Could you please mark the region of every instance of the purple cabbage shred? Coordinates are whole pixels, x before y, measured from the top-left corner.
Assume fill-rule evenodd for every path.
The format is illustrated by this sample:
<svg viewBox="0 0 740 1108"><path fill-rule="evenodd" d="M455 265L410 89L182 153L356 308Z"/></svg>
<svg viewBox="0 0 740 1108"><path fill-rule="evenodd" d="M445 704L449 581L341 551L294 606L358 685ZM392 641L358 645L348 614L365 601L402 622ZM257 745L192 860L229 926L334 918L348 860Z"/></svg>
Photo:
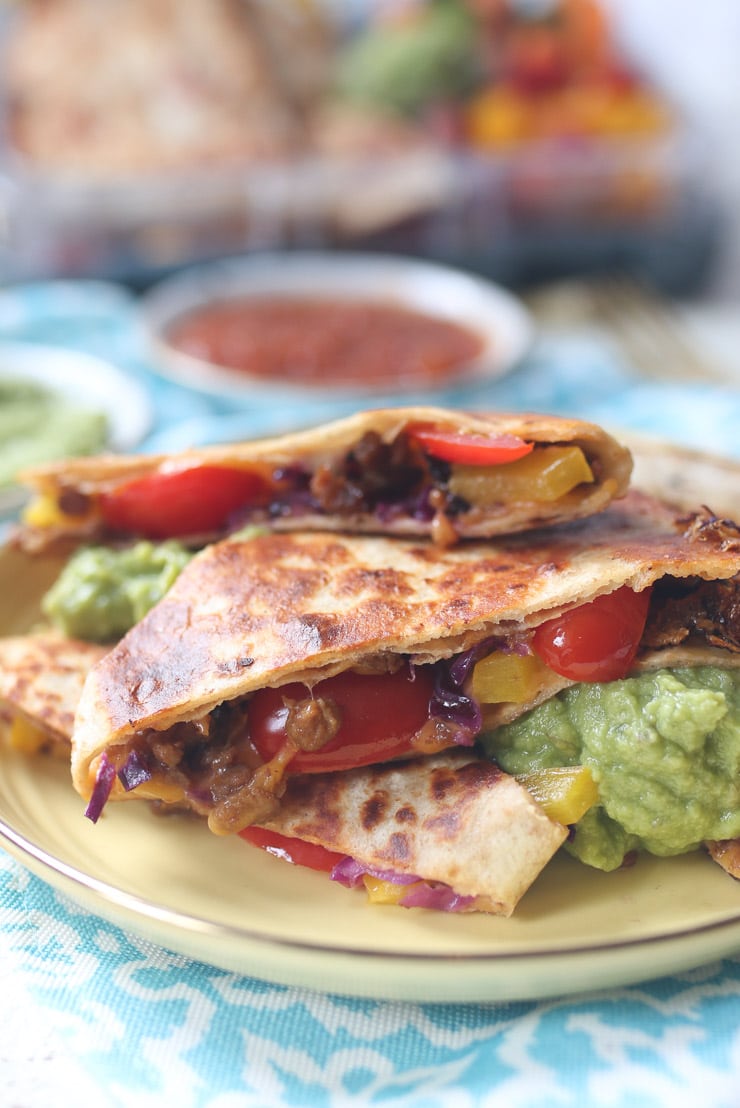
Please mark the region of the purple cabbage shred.
<svg viewBox="0 0 740 1108"><path fill-rule="evenodd" d="M290 488L280 493L280 497L271 503L268 510L270 516L274 518L281 516L290 516L319 511L319 506L317 500L310 492L310 473L298 465L282 467L274 471L273 476L276 480L290 482Z"/></svg>
<svg viewBox="0 0 740 1108"><path fill-rule="evenodd" d="M152 772L144 757L134 749L129 755L125 763L118 772L117 775L124 789L129 792L152 778Z"/></svg>
<svg viewBox="0 0 740 1108"><path fill-rule="evenodd" d="M446 662L449 670L450 679L456 687L461 687L467 679L475 664L482 658L493 652L500 645L495 637L489 637Z"/></svg>
<svg viewBox="0 0 740 1108"><path fill-rule="evenodd" d="M480 706L477 701L462 690L461 686L472 662L466 666L457 666L461 656L451 661L445 660L435 664L434 687L429 709L431 717L448 721L459 728L454 741L460 746L472 746L482 727L482 714Z"/></svg>
<svg viewBox="0 0 740 1108"><path fill-rule="evenodd" d="M399 901L399 905L406 908L418 907L444 911L456 911L463 910L471 905L474 898L458 894L449 886L440 882L428 882L415 875L402 874L395 871L366 865L349 856L337 863L331 872L330 878L348 888L355 888L360 885L365 874L396 884L411 886Z"/></svg>
<svg viewBox="0 0 740 1108"><path fill-rule="evenodd" d="M348 888L355 888L360 885L365 874L396 884L407 884L421 880L413 875L402 874L395 871L365 865L347 855L335 865L330 874L331 879Z"/></svg>
<svg viewBox="0 0 740 1108"><path fill-rule="evenodd" d="M414 496L406 498L400 501L378 501L375 506L375 513L380 522L387 523L399 517L409 517L421 522L429 522L434 518L435 510L430 501L431 488L426 488Z"/></svg>
<svg viewBox="0 0 740 1108"><path fill-rule="evenodd" d="M84 814L95 824L98 820L108 799L116 777L116 770L115 766L104 753L101 757L98 767L95 782L90 800Z"/></svg>
<svg viewBox="0 0 740 1108"><path fill-rule="evenodd" d="M434 883L422 882L409 890L399 902L400 906L408 908L416 907L451 912L464 910L472 905L474 898L456 893L451 887L443 883Z"/></svg>

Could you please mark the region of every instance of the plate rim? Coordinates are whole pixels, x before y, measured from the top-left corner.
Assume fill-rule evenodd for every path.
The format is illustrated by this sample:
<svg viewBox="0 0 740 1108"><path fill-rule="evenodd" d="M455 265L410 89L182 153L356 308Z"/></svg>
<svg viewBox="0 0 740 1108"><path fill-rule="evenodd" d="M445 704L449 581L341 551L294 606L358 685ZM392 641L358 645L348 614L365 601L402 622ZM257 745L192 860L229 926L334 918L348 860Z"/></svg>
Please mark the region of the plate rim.
<svg viewBox="0 0 740 1108"><path fill-rule="evenodd" d="M674 932L571 947L505 952L430 953L333 946L278 936L184 912L108 883L55 856L14 828L0 815L0 841L9 854L47 884L103 919L197 962L271 983L357 998L414 1003L487 1003L544 1000L598 992L610 987L640 983L666 973L686 971L709 961L735 954L740 948L740 905L737 914ZM591 983L568 986L568 973L581 971L590 964L601 965ZM339 963L348 967L342 981L327 986L327 975ZM436 984L419 986L419 969L434 971ZM198 940L223 941L215 958L211 944L205 956ZM532 973L519 977L521 970L535 967L542 973L534 986ZM393 973L379 981L378 969L386 964ZM649 971L645 972L645 955L657 953ZM476 970L474 979L460 972L463 968ZM234 957L232 948L238 945L247 948ZM312 960L307 971L305 958Z"/></svg>
<svg viewBox="0 0 740 1108"><path fill-rule="evenodd" d="M532 959L600 953L689 938L696 935L740 927L740 903L735 916L680 929L667 935L653 935L570 946L543 948L533 951L511 953L500 951L449 954L406 951L379 951L363 946L339 948L326 944L283 937L274 937L264 932L215 921L160 904L148 897L127 891L90 874L57 857L16 830L0 814L0 839L12 844L15 850L69 882L75 883L110 903L156 918L177 921L188 930L223 932L235 938L246 937L256 942L303 951L320 952L334 956L338 953L369 958L434 963L441 962L491 962Z"/></svg>

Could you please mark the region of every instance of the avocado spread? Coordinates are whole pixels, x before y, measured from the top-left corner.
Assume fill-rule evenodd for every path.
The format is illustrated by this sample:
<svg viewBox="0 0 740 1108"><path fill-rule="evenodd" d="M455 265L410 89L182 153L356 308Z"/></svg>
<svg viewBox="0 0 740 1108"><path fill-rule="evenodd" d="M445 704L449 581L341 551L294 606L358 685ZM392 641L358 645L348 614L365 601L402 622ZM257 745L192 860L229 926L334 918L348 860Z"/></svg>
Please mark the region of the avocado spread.
<svg viewBox="0 0 740 1108"><path fill-rule="evenodd" d="M42 599L42 610L52 623L67 635L88 641L105 643L119 638L137 622L164 596L193 555L176 541L157 543L140 541L131 546L120 549L93 547L80 549L72 556L51 588Z"/></svg>
<svg viewBox="0 0 740 1108"><path fill-rule="evenodd" d="M0 382L0 487L12 484L18 471L27 466L53 460L68 455L93 454L105 445L108 435L108 421L105 413L67 403L53 392L34 382L9 379Z"/></svg>
<svg viewBox="0 0 740 1108"><path fill-rule="evenodd" d="M585 863L604 870L618 869L629 852L643 850L662 857L694 850L704 841L740 837L740 670L702 667L656 670L613 682L575 685L511 723L484 737L483 747L507 773L518 774L532 769L584 764L589 767L598 786L600 802L581 818L566 848Z"/></svg>
<svg viewBox="0 0 740 1108"><path fill-rule="evenodd" d="M106 643L120 638L152 608L169 590L195 553L173 539L158 543L142 540L124 548L95 547L80 548L67 562L60 575L41 601L42 611L52 624L68 636L91 642ZM235 532L225 542L249 541L266 531L264 527L250 524Z"/></svg>

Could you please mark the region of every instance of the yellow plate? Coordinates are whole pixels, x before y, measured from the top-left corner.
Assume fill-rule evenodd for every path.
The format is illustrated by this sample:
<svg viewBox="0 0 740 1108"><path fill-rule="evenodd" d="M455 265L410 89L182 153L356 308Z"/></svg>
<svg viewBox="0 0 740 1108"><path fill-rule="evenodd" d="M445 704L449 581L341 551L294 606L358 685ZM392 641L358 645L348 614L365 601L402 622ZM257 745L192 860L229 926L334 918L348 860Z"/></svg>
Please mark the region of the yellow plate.
<svg viewBox="0 0 740 1108"><path fill-rule="evenodd" d="M740 950L740 886L702 853L664 860L641 858L634 867L607 876L560 856L544 872L509 919L370 905L362 892L345 890L321 874L288 865L239 840L215 838L199 822L180 816L157 817L143 804L110 805L96 826L83 817L83 804L72 789L65 764L4 752L0 777L0 841L22 864L90 910L150 940L195 959L275 982L368 997L422 1001L496 1001L544 997L629 983L688 968ZM38 599L57 571L56 563L0 551L0 633L26 630L38 616Z"/></svg>

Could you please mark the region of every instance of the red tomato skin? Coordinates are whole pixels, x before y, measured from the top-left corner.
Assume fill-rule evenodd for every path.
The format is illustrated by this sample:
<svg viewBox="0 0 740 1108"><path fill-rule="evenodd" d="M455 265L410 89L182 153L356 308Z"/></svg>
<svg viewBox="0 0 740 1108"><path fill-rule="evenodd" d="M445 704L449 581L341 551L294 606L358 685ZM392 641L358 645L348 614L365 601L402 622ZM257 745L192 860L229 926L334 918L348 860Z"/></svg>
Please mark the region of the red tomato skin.
<svg viewBox="0 0 740 1108"><path fill-rule="evenodd" d="M433 457L453 463L486 466L512 462L533 451L534 443L528 442L512 434L475 435L423 428L416 428L408 433Z"/></svg>
<svg viewBox="0 0 740 1108"><path fill-rule="evenodd" d="M289 762L289 773L331 772L393 759L413 751L412 739L429 718L429 704L433 690L431 667L419 667L413 680L405 669L393 674L367 675L345 672L314 685L313 695L332 699L340 708L342 721L337 735L320 749L312 752L299 751ZM282 699L301 700L311 695L304 684L292 683L276 689L260 689L249 703L250 739L263 761L269 761L283 745L286 739L284 727L287 714Z"/></svg>
<svg viewBox="0 0 740 1108"><path fill-rule="evenodd" d="M534 632L532 644L535 652L552 670L571 680L582 682L603 682L621 679L628 674L644 630L651 594L650 588L638 593L625 586L584 604L540 625Z"/></svg>
<svg viewBox="0 0 740 1108"><path fill-rule="evenodd" d="M203 465L170 472L156 472L126 483L114 490L100 496L100 509L106 525L113 530L156 540L177 538L220 530L234 511L251 504L264 503L269 493L268 483L254 471L219 466Z"/></svg>
<svg viewBox="0 0 740 1108"><path fill-rule="evenodd" d="M336 864L344 859L345 855L340 853L331 851L321 845L309 843L293 837L252 825L243 829L238 833L243 839L288 862L324 872L330 872Z"/></svg>

